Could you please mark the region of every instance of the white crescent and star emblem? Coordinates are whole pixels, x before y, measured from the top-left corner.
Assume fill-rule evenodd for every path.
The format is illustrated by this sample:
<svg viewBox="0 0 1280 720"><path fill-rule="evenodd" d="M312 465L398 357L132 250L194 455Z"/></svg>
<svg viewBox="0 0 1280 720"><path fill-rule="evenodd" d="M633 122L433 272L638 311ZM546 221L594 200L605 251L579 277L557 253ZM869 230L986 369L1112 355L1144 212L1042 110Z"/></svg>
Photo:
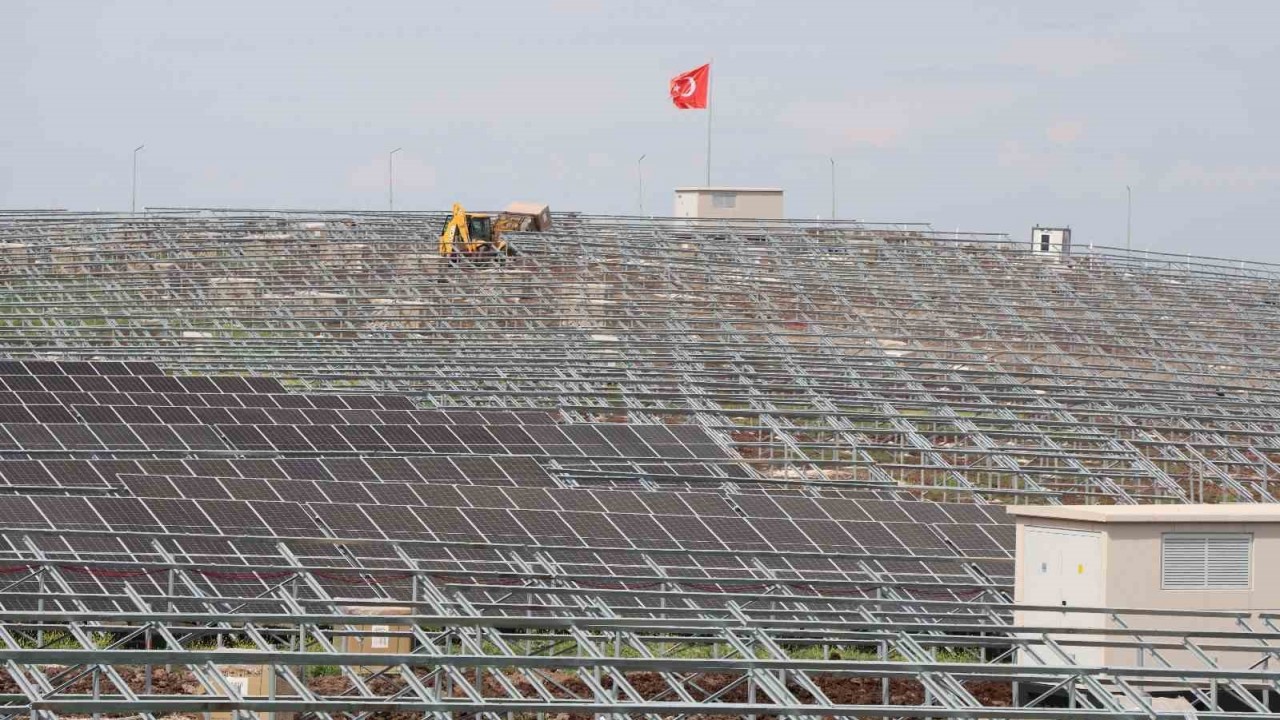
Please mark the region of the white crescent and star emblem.
<svg viewBox="0 0 1280 720"><path fill-rule="evenodd" d="M697 89L697 85L696 80L692 77L687 77L673 83L673 94L679 97L690 97L694 95ZM680 82L684 82L683 91L681 89Z"/></svg>

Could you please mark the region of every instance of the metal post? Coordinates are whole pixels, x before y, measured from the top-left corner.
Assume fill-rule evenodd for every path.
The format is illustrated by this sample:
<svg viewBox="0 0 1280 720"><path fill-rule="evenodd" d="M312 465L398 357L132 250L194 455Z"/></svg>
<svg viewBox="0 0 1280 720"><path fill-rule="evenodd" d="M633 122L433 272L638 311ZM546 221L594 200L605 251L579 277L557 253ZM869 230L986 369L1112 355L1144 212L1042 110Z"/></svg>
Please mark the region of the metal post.
<svg viewBox="0 0 1280 720"><path fill-rule="evenodd" d="M708 72L707 81L708 85L707 108L707 137L706 160L706 173L705 186L711 187L711 151L712 145L711 140L712 120L711 81L710 77L711 73L713 60L708 62Z"/></svg>
<svg viewBox="0 0 1280 720"><path fill-rule="evenodd" d="M1127 199L1126 228L1126 249L1127 253L1131 252L1131 227L1132 205L1132 199L1131 186L1126 185Z"/></svg>
<svg viewBox="0 0 1280 720"><path fill-rule="evenodd" d="M638 193L638 211L640 215L644 215L643 194L643 161L647 156L647 154L642 154L637 161Z"/></svg>
<svg viewBox="0 0 1280 720"><path fill-rule="evenodd" d="M834 221L836 217L836 166L834 158L829 158L831 167L831 212L830 219Z"/></svg>
<svg viewBox="0 0 1280 720"><path fill-rule="evenodd" d="M388 187L389 211L394 211L394 187L393 164L393 156L403 148L398 147L388 153Z"/></svg>
<svg viewBox="0 0 1280 720"><path fill-rule="evenodd" d="M131 214L136 214L137 177L137 168L138 152L144 149L145 145L139 145L134 149L132 159L132 181L131 204Z"/></svg>

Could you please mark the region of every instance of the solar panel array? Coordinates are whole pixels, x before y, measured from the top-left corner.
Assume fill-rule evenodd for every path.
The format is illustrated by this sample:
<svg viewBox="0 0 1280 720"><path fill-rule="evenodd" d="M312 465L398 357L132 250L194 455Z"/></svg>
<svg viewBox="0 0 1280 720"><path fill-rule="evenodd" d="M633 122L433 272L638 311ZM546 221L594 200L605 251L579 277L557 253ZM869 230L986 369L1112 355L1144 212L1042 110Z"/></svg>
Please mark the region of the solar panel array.
<svg viewBox="0 0 1280 720"><path fill-rule="evenodd" d="M831 682L880 678L883 705L895 702L888 676L909 677L923 691L903 717L978 713L972 678L1035 678L1005 659L1046 639L1010 626L1014 529L998 502L1268 500L1280 457L1275 385L1276 275L1269 267L1124 257L1040 258L997 238L932 234L927 228L789 223L707 224L561 215L554 233L517 237L519 255L495 267L440 263L431 242L439 216L176 213L141 217L0 215L0 271L8 293L0 319L0 495L0 639L23 713L210 709L119 680L123 665L182 664L221 710L241 706L218 668L232 662L263 663L295 690L309 678L292 666L340 665L342 690L309 689L325 710L459 712L493 719L522 712L633 716L867 717L885 712L831 703ZM1080 665L1065 654L1039 670L1095 716L1127 713L1115 699L1148 679L1079 681ZM1174 677L1211 710L1220 692L1259 710L1233 682L1274 682L1200 667ZM374 691L366 661L343 654L353 626L388 641L377 662L400 680ZM1267 636L1238 628L1209 639L1268 655ZM956 648L985 666L952 674L936 651ZM402 625L371 625L366 613L433 615ZM1138 670L1150 641L1136 630L1113 643L1138 654ZM838 644L892 665L836 659ZM1023 707L1019 718L1069 716L1070 711ZM1111 641L1075 633L1072 648ZM93 674L93 695L72 688Z"/></svg>
<svg viewBox="0 0 1280 720"><path fill-rule="evenodd" d="M169 561L191 568L203 596L257 597L289 561L322 568L332 596L408 598L403 572L422 569L470 582L542 575L627 587L648 585L657 579L719 589L779 581L835 588L841 594L864 594L886 585L923 597L960 597L1010 583L1011 526L999 506L895 501L893 489L790 488L763 481L697 425L556 424L547 412L420 411L405 396L291 393L272 379L165 375L152 363L7 363L0 365L8 441L0 450L0 562L28 562L34 550L48 562L69 563L82 574L69 584L95 598L91 607L117 607L124 582L142 593L164 594L153 568ZM614 470L612 486L582 486L575 478L589 466ZM646 485L617 473L623 466ZM36 602L18 595L18 608Z"/></svg>
<svg viewBox="0 0 1280 720"><path fill-rule="evenodd" d="M425 405L474 413L548 410L569 420L702 425L771 478L886 483L1000 500L1037 502L1269 501L1280 466L1280 417L1276 416L1280 280L1269 265L1075 248L1075 257L1044 257L997 236L933 232L924 226L776 222L728 223L561 216L553 232L520 236L520 255L497 269L441 265L432 241L444 221L438 213L405 215L172 211L140 218L31 214L0 217L0 255L10 296L0 321L0 352L31 359L151 359L187 374L221 377L190 388L212 407L188 407L203 424L262 424L261 413L243 412L247 397L277 423L371 425L366 412L342 419L322 410L382 412L371 400L367 406L272 407L270 379L254 394L232 375L265 376L332 391L405 392ZM182 380L147 381L121 365L96 378L17 380L8 393L87 393L70 403L112 406L89 412L109 426L120 413L112 392L171 392ZM56 396L27 395L43 418L65 419ZM286 446L339 440L322 430L316 440L284 432ZM257 430L231 431L243 447L260 447Z"/></svg>

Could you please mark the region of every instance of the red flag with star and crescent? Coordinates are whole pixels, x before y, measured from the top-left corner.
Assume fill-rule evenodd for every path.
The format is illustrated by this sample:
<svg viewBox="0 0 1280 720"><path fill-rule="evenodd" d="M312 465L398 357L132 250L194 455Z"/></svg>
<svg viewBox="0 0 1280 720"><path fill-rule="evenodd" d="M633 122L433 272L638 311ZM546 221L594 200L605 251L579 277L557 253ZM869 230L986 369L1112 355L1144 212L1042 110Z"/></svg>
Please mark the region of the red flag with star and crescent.
<svg viewBox="0 0 1280 720"><path fill-rule="evenodd" d="M706 109L708 105L710 63L679 75L672 79L670 85L670 93L673 104L679 109Z"/></svg>

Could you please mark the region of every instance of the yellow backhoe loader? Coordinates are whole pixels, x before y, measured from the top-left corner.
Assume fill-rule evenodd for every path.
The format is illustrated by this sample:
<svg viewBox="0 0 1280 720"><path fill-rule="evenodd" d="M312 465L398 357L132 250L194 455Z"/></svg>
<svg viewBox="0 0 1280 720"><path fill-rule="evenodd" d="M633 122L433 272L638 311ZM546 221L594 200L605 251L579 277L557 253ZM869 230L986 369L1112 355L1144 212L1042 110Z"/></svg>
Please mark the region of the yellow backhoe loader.
<svg viewBox="0 0 1280 720"><path fill-rule="evenodd" d="M503 235L508 232L549 230L551 225L549 208L545 205L526 203L513 203L495 217L488 214L467 212L460 203L454 203L452 214L439 239L439 255L455 260L468 259L475 261L490 261L516 254Z"/></svg>

